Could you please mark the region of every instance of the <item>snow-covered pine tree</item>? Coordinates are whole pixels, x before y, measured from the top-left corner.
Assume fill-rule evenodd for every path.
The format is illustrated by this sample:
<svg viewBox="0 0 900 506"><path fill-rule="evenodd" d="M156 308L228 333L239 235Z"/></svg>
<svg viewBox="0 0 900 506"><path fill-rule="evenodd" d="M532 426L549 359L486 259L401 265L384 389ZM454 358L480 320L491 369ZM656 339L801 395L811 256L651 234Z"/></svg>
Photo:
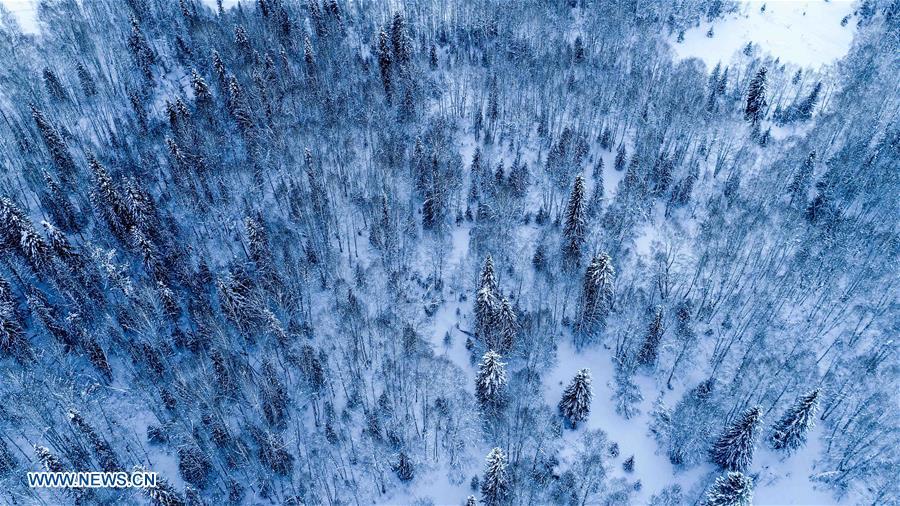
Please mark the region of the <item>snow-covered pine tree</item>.
<svg viewBox="0 0 900 506"><path fill-rule="evenodd" d="M64 102L68 100L68 96L62 84L54 71L48 67L44 67L42 75L44 84L48 94L54 100L58 102Z"/></svg>
<svg viewBox="0 0 900 506"><path fill-rule="evenodd" d="M810 94L797 106L796 113L796 120L805 121L810 119L818 103L819 95L821 92L822 82L817 82Z"/></svg>
<svg viewBox="0 0 900 506"><path fill-rule="evenodd" d="M576 428L578 423L587 419L593 394L591 384L592 379L589 369L581 369L566 388L558 405L559 410L562 415L571 425L573 429Z"/></svg>
<svg viewBox="0 0 900 506"><path fill-rule="evenodd" d="M393 466L393 470L401 481L411 481L414 477L414 468L407 454L401 451L397 457L397 461Z"/></svg>
<svg viewBox="0 0 900 506"><path fill-rule="evenodd" d="M752 479L740 472L730 472L717 478L714 484L707 492L702 506L750 506L753 492L752 485Z"/></svg>
<svg viewBox="0 0 900 506"><path fill-rule="evenodd" d="M816 389L800 397L796 401L774 425L770 440L774 449L789 452L797 450L805 444L809 430L813 427L819 402L820 390Z"/></svg>
<svg viewBox="0 0 900 506"><path fill-rule="evenodd" d="M378 38L376 51L379 64L382 82L386 97L387 102L391 103L393 92L393 85L392 70L393 58L388 35L383 29L378 33Z"/></svg>
<svg viewBox="0 0 900 506"><path fill-rule="evenodd" d="M58 458L50 452L48 448L41 445L35 444L33 448L40 464L47 472L65 472L66 468Z"/></svg>
<svg viewBox="0 0 900 506"><path fill-rule="evenodd" d="M95 80L88 70L85 65L80 62L76 64L76 70L83 93L86 98L90 98L97 94L97 89Z"/></svg>
<svg viewBox="0 0 900 506"><path fill-rule="evenodd" d="M201 489L205 488L213 468L212 461L200 447L193 443L189 443L178 449L178 466L180 474L185 481Z"/></svg>
<svg viewBox="0 0 900 506"><path fill-rule="evenodd" d="M412 44L407 34L406 22L401 12L398 11L394 14L391 25L391 45L395 60L403 70L409 65L412 54Z"/></svg>
<svg viewBox="0 0 900 506"><path fill-rule="evenodd" d="M756 124L763 118L767 104L767 100L766 96L767 90L767 67L761 67L756 74L749 85L744 114L744 118L752 123Z"/></svg>
<svg viewBox="0 0 900 506"><path fill-rule="evenodd" d="M577 176L567 205L563 233L564 238L563 243L563 253L571 265L576 265L580 259L586 238L586 213L585 190L584 180L582 176Z"/></svg>
<svg viewBox="0 0 900 506"><path fill-rule="evenodd" d="M488 454L486 460L487 464L481 486L482 502L488 506L499 506L504 504L508 501L510 492L510 487L506 456L501 448L495 447Z"/></svg>
<svg viewBox="0 0 900 506"><path fill-rule="evenodd" d="M491 349L483 356L476 379L476 396L481 406L486 409L491 411L499 409L505 403L505 388L507 381L506 368L506 364L501 361L501 355Z"/></svg>
<svg viewBox="0 0 900 506"><path fill-rule="evenodd" d="M4 478L10 475L12 471L18 468L18 462L4 440L0 437L0 479Z"/></svg>
<svg viewBox="0 0 900 506"><path fill-rule="evenodd" d="M487 287L496 295L499 293L498 284L496 278L494 263L491 255L489 253L485 259L480 276L479 289Z"/></svg>
<svg viewBox="0 0 900 506"><path fill-rule="evenodd" d="M497 330L496 325L501 307L499 291L492 257L489 253L485 259L479 279L479 288L476 294L474 309L476 320L476 332L481 340L487 345L495 344L493 339Z"/></svg>
<svg viewBox="0 0 900 506"><path fill-rule="evenodd" d="M638 364L646 366L651 366L656 364L660 343L664 332L663 323L663 311L662 306L657 306L654 310L654 315L648 329L643 343L637 357Z"/></svg>
<svg viewBox="0 0 900 506"><path fill-rule="evenodd" d="M165 479L158 475L155 487L140 488L149 499L152 506L185 506L184 500L172 485ZM133 469L134 472L146 472L147 470L142 465L136 465Z"/></svg>
<svg viewBox="0 0 900 506"><path fill-rule="evenodd" d="M205 110L212 106L212 95L206 82L202 76L198 73L196 69L191 69L191 83L194 94L195 102L199 110Z"/></svg>
<svg viewBox="0 0 900 506"><path fill-rule="evenodd" d="M63 473L69 471L59 458L52 454L48 448L38 444L34 444L33 449L40 464L43 469L48 472L59 473ZM74 499L76 504L80 504L85 495L85 490L80 488L66 488L65 493Z"/></svg>
<svg viewBox="0 0 900 506"><path fill-rule="evenodd" d="M76 169L74 161L62 137L50 121L45 117L44 113L31 103L30 107L33 118L35 122L61 179L68 184L73 183Z"/></svg>
<svg viewBox="0 0 900 506"><path fill-rule="evenodd" d="M132 29L128 41L128 47L132 54L133 59L136 65L144 77L147 83L152 85L153 81L153 71L152 67L156 60L156 56L140 27L138 18L132 15L131 22Z"/></svg>
<svg viewBox="0 0 900 506"><path fill-rule="evenodd" d="M469 495L466 500L465 506L477 506L477 498L473 495Z"/></svg>
<svg viewBox="0 0 900 506"><path fill-rule="evenodd" d="M611 259L607 253L603 252L596 255L586 270L583 282L581 298L579 304L578 315L575 323L574 334L576 345L580 346L590 341L594 334L604 326L606 318L611 309L613 298L613 285L615 274Z"/></svg>
<svg viewBox="0 0 900 506"><path fill-rule="evenodd" d="M620 143L617 149L616 156L614 160L614 169L620 172L625 169L627 155L626 150L624 143Z"/></svg>
<svg viewBox="0 0 900 506"><path fill-rule="evenodd" d="M30 348L28 342L25 337L23 326L19 316L16 311L16 304L13 298L11 287L4 279L0 278L0 352L10 355L17 358L23 358L30 355Z"/></svg>
<svg viewBox="0 0 900 506"><path fill-rule="evenodd" d="M719 438L714 444L712 450L712 460L723 469L730 471L746 471L752 463L758 429L761 421L762 409L758 406L750 408L737 420L727 427Z"/></svg>
<svg viewBox="0 0 900 506"><path fill-rule="evenodd" d="M501 353L507 353L512 349L515 344L519 326L515 312L508 299L503 298L500 305L496 320L497 331L495 340L497 345L494 349Z"/></svg>
<svg viewBox="0 0 900 506"><path fill-rule="evenodd" d="M803 206L806 206L807 197L812 179L816 160L816 151L812 150L804 162L794 175L788 187L788 192L790 196L790 201L792 204L796 202Z"/></svg>
<svg viewBox="0 0 900 506"><path fill-rule="evenodd" d="M91 448L102 470L108 472L114 472L122 470L121 466L118 459L109 443L101 437L96 432L80 414L73 409L69 411L68 415L69 419L73 426L87 438Z"/></svg>

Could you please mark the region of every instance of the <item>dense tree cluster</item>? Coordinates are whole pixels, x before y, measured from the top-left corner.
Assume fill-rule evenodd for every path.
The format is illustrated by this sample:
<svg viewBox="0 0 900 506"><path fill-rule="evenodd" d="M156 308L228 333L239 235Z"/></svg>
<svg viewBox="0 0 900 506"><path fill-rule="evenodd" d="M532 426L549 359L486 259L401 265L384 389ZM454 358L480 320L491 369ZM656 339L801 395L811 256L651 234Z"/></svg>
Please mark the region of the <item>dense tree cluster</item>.
<svg viewBox="0 0 900 506"><path fill-rule="evenodd" d="M738 8L729 1L410 2L257 0L253 2L46 0L36 6L41 35L22 34L11 15L0 14L0 378L0 503L297 504L413 503L434 489L460 491L460 497L431 497L438 504L749 504L754 485L805 475L790 466L814 459L816 484L854 501L884 505L899 501L900 429L895 413L898 385L898 207L898 2L865 0L854 13L855 42L848 55L831 68L804 70L758 51L755 45L710 69L697 59L674 60L670 47L685 30ZM155 488L53 490L28 488L24 472L158 470ZM678 473L679 483L653 490L640 476L657 471L620 429L646 424L664 466L717 469L716 474ZM759 479L760 455L769 456L772 481Z"/></svg>

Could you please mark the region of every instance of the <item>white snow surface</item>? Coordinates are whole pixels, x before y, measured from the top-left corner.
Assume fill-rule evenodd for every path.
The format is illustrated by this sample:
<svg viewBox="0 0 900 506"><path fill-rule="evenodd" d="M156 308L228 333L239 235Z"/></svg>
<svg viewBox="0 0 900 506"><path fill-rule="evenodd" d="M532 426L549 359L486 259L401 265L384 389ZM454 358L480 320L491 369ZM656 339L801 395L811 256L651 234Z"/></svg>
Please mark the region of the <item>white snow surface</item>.
<svg viewBox="0 0 900 506"><path fill-rule="evenodd" d="M13 14L21 30L27 34L40 34L40 27L37 17L38 0L0 0L0 5ZM240 0L223 0L223 7L227 9L238 4ZM200 0L205 4L214 9L217 8L216 0Z"/></svg>
<svg viewBox="0 0 900 506"><path fill-rule="evenodd" d="M719 62L725 65L750 42L759 50L769 54L783 62L809 68L818 69L835 61L846 55L850 48L855 30L856 23L852 16L856 3L848 0L814 1L787 0L766 2L755 0L742 2L738 12L729 14L712 22L704 22L684 33L684 41L677 43L673 34L672 45L679 59L696 58L702 59L710 70ZM840 25L844 16L851 16L845 27ZM706 37L711 26L713 30L713 37Z"/></svg>

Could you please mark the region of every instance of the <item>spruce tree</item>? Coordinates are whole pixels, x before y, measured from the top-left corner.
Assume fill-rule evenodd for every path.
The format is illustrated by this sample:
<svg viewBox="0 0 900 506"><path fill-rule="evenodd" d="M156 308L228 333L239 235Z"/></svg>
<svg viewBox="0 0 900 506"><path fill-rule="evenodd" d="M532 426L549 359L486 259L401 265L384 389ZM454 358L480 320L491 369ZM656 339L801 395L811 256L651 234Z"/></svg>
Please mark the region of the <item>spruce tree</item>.
<svg viewBox="0 0 900 506"><path fill-rule="evenodd" d="M618 145L616 156L614 160L614 169L620 172L625 169L626 159L626 149L623 142Z"/></svg>
<svg viewBox="0 0 900 506"><path fill-rule="evenodd" d="M519 326L515 312L507 298L503 298L498 311L496 325L497 325L496 350L502 353L508 353L514 346Z"/></svg>
<svg viewBox="0 0 900 506"><path fill-rule="evenodd" d="M61 179L67 183L73 183L76 169L74 161L67 147L58 131L47 119L41 110L40 111L33 103L30 107L33 118Z"/></svg>
<svg viewBox="0 0 900 506"><path fill-rule="evenodd" d="M64 102L68 100L68 96L63 86L55 72L50 69L45 67L42 75L44 84L48 94L49 94L52 99L58 102Z"/></svg>
<svg viewBox="0 0 900 506"><path fill-rule="evenodd" d="M476 379L476 396L479 404L484 408L492 411L501 408L505 401L505 388L507 383L506 364L501 361L501 355L491 349L483 356Z"/></svg>
<svg viewBox="0 0 900 506"><path fill-rule="evenodd" d="M17 358L24 358L30 354L28 341L26 339L23 326L19 315L16 310L16 304L12 294L11 287L4 279L0 278L0 352L10 355Z"/></svg>
<svg viewBox="0 0 900 506"><path fill-rule="evenodd" d="M575 265L580 259L586 238L586 220L585 191L584 180L582 176L577 176L568 203L565 216L563 252L567 259Z"/></svg>
<svg viewBox="0 0 900 506"><path fill-rule="evenodd" d="M48 448L34 443L33 449L40 465L46 472L59 473L63 473L69 471L59 458L52 454ZM86 494L84 489L78 488L66 488L65 493L73 498L76 504L80 504Z"/></svg>
<svg viewBox="0 0 900 506"><path fill-rule="evenodd" d="M405 452L400 452L397 461L393 466L394 471L401 481L411 481L414 477L414 468L409 458Z"/></svg>
<svg viewBox="0 0 900 506"><path fill-rule="evenodd" d="M712 450L712 460L723 469L730 471L746 471L752 463L758 429L761 421L762 411L759 406L750 408L737 420L727 427L714 444Z"/></svg>
<svg viewBox="0 0 900 506"><path fill-rule="evenodd" d="M480 276L479 288L476 294L474 308L476 320L476 332L481 340L487 345L494 344L494 336L497 332L496 324L501 306L499 291L492 258L490 254L486 257Z"/></svg>
<svg viewBox="0 0 900 506"><path fill-rule="evenodd" d="M148 84L152 84L153 80L153 71L152 67L156 61L156 56L140 27L138 19L132 16L131 21L132 30L128 40L128 47L132 54L132 57L136 65L143 75Z"/></svg>
<svg viewBox="0 0 900 506"><path fill-rule="evenodd" d="M578 423L587 419L590 411L590 406L593 394L591 385L592 379L589 369L581 369L566 388L558 405L559 410L562 415L571 425L573 429L576 428Z"/></svg>
<svg viewBox="0 0 900 506"><path fill-rule="evenodd" d="M715 484L707 491L703 506L750 506L753 492L752 485L752 479L740 472L729 472L726 474L716 478Z"/></svg>
<svg viewBox="0 0 900 506"><path fill-rule="evenodd" d="M0 479L4 478L10 475L12 471L18 468L18 463L13 453L12 453L4 440L0 437Z"/></svg>
<svg viewBox="0 0 900 506"><path fill-rule="evenodd" d="M185 506L185 502L173 486L166 480L158 475L155 487L148 487L140 489L150 500L151 506ZM133 469L134 472L145 472L147 471L143 466L137 465Z"/></svg>
<svg viewBox="0 0 900 506"><path fill-rule="evenodd" d="M481 486L482 502L488 506L499 506L506 503L509 497L510 491L510 478L506 469L507 463L506 457L501 448L496 447L491 450L486 459L487 464Z"/></svg>
<svg viewBox="0 0 900 506"><path fill-rule="evenodd" d="M599 253L592 261L586 270L583 282L582 291L579 307L579 312L574 329L576 344L580 345L586 343L599 330L605 325L605 320L611 309L613 296L613 285L615 273L610 256L605 253Z"/></svg>
<svg viewBox="0 0 900 506"><path fill-rule="evenodd" d="M494 264L492 257L489 253L485 259L481 272L480 277L479 289L484 288L488 288L492 293L496 295L499 293Z"/></svg>
<svg viewBox="0 0 900 506"><path fill-rule="evenodd" d="M791 198L791 203L798 202L805 205L814 170L816 158L816 151L811 151L805 161L795 174L787 188Z"/></svg>
<svg viewBox="0 0 900 506"><path fill-rule="evenodd" d="M84 64L80 63L76 63L76 70L83 93L87 99L97 94L96 82Z"/></svg>
<svg viewBox="0 0 900 506"><path fill-rule="evenodd" d="M766 67L761 67L751 82L748 90L744 118L752 123L757 124L763 117L767 103L766 93L767 91L767 71Z"/></svg>
<svg viewBox="0 0 900 506"><path fill-rule="evenodd" d="M637 358L638 364L646 366L655 365L658 357L659 345L663 335L664 330L663 325L663 311L661 306L657 306L654 311L654 315L648 329L643 343Z"/></svg>
<svg viewBox="0 0 900 506"><path fill-rule="evenodd" d="M813 427L819 402L820 390L816 389L811 392L799 398L774 425L770 439L773 448L777 450L783 450L789 453L798 449L805 444L809 430Z"/></svg>
<svg viewBox="0 0 900 506"><path fill-rule="evenodd" d="M819 96L822 86L822 82L817 82L810 94L797 106L797 119L802 121L809 120L818 103Z"/></svg>
<svg viewBox="0 0 900 506"><path fill-rule="evenodd" d="M110 444L101 437L96 432L78 412L74 410L70 410L68 414L70 421L74 427L86 437L93 452L102 470L108 472L113 472L120 471L121 467L117 458Z"/></svg>
<svg viewBox="0 0 900 506"><path fill-rule="evenodd" d="M385 92L387 102L391 103L393 92L393 85L392 72L393 58L387 33L383 29L379 33L376 51L378 59L383 87Z"/></svg>

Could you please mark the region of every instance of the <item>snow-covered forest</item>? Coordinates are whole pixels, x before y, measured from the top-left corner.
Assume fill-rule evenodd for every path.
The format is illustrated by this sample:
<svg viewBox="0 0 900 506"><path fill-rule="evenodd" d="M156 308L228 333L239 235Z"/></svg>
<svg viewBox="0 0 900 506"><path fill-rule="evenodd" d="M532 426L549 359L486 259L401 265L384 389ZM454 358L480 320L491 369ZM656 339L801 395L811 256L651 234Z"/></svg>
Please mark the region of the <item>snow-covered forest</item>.
<svg viewBox="0 0 900 506"><path fill-rule="evenodd" d="M219 0L41 0L29 28L3 6L0 12L0 504L304 505L608 505L900 504L900 304L900 0L868 0L806 8L774 2L742 4L726 0L408 0ZM154 488L31 489L25 473L37 471L126 471L153 470L162 478Z"/></svg>

